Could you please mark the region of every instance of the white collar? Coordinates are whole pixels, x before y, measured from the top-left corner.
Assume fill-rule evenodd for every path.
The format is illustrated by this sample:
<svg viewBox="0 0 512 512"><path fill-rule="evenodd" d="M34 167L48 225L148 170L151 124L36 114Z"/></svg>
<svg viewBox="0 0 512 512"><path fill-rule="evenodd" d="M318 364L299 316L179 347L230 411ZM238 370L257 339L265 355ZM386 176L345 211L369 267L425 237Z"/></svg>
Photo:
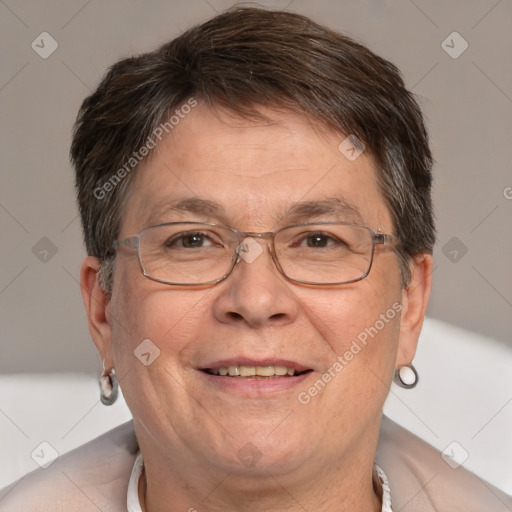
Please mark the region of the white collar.
<svg viewBox="0 0 512 512"><path fill-rule="evenodd" d="M130 477L127 495L127 512L142 512L138 494L139 480L144 468L142 454L139 452L134 464ZM383 470L376 464L374 464L374 480L377 479L382 488L382 505L381 512L392 512L391 499L391 493L388 479Z"/></svg>
<svg viewBox="0 0 512 512"><path fill-rule="evenodd" d="M142 474L144 466L143 461L142 455L139 450L139 453L135 461L131 474L128 487L127 498L127 512L143 512L140 504L138 491L139 485L139 479Z"/></svg>

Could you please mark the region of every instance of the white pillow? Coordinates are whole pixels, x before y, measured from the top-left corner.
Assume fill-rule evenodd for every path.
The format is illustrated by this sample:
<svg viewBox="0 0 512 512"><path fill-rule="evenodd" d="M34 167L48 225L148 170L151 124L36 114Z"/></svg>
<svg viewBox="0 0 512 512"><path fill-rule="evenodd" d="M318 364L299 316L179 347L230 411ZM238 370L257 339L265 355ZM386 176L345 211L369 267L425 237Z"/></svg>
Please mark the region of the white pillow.
<svg viewBox="0 0 512 512"><path fill-rule="evenodd" d="M0 449L2 461L0 465L0 489L39 467L37 454L42 450L60 455L78 446L131 419L131 415L122 396L113 406L105 407L99 400L99 388L97 378L87 374L15 374L0 376Z"/></svg>
<svg viewBox="0 0 512 512"><path fill-rule="evenodd" d="M406 390L393 384L384 408L385 414L441 451L445 450L445 456L452 454L469 470L512 496L512 347L491 339L437 320L426 318L414 363L419 375L417 388Z"/></svg>

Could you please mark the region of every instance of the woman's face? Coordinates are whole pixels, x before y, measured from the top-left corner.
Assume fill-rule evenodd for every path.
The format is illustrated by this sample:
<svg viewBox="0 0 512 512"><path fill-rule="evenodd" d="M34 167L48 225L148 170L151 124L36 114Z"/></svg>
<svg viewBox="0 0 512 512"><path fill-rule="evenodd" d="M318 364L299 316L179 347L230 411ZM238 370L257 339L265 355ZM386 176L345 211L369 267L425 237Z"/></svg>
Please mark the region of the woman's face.
<svg viewBox="0 0 512 512"><path fill-rule="evenodd" d="M106 310L108 327L99 346L108 365L115 367L127 402L133 414L139 442L146 455L219 469L220 474L269 471L274 475L305 471L330 471L340 457L375 450L374 435L378 430L381 410L397 362L410 362L417 338L406 321L412 303L406 291L401 290L398 260L393 250L377 245L372 270L365 279L351 284L329 287L313 287L296 284L286 279L274 265L265 240L258 240L254 258L241 259L227 279L213 286L175 287L149 280L142 274L134 251L118 250L113 293ZM151 158L135 179L131 195L125 205L120 238L134 235L149 225L178 221L219 223L247 232L271 232L290 224L321 221L358 223L386 233L394 233L391 218L378 186L373 161L365 151L353 161L338 148L345 137L313 125L306 118L290 113L264 111L273 121L268 123L245 120L221 111L215 114L199 103L153 151ZM254 367L277 366L309 371L298 376L283 375L268 380L207 374L204 370L243 366ZM309 207L296 208L300 203L309 203Z"/></svg>

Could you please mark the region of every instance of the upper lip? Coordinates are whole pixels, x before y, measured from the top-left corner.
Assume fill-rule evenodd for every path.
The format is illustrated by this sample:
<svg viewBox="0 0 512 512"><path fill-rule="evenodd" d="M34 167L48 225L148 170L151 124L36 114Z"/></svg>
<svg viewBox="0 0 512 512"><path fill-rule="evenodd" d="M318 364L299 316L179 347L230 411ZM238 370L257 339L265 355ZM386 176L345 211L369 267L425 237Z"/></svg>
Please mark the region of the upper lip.
<svg viewBox="0 0 512 512"><path fill-rule="evenodd" d="M299 363L295 361L278 358L253 359L246 357L233 357L228 359L218 360L210 362L199 367L200 370L207 370L205 369L217 370L220 368L226 368L230 366L249 366L247 367L283 366L294 369L297 372L301 372L309 370L312 370L312 368Z"/></svg>

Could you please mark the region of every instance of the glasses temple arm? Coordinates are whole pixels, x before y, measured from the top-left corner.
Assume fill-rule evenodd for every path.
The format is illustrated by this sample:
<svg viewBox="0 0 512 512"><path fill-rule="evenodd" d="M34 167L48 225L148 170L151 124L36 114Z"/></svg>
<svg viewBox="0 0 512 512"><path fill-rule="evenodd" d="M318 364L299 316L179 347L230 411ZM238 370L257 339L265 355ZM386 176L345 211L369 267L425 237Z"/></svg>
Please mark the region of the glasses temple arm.
<svg viewBox="0 0 512 512"><path fill-rule="evenodd" d="M115 240L113 243L113 247L115 251L119 248L128 248L137 249L138 247L138 236L133 236L135 237L131 237L120 240Z"/></svg>
<svg viewBox="0 0 512 512"><path fill-rule="evenodd" d="M378 233L374 235L374 243L376 244L391 245L396 245L399 243L399 239L395 235L391 235L387 234Z"/></svg>

